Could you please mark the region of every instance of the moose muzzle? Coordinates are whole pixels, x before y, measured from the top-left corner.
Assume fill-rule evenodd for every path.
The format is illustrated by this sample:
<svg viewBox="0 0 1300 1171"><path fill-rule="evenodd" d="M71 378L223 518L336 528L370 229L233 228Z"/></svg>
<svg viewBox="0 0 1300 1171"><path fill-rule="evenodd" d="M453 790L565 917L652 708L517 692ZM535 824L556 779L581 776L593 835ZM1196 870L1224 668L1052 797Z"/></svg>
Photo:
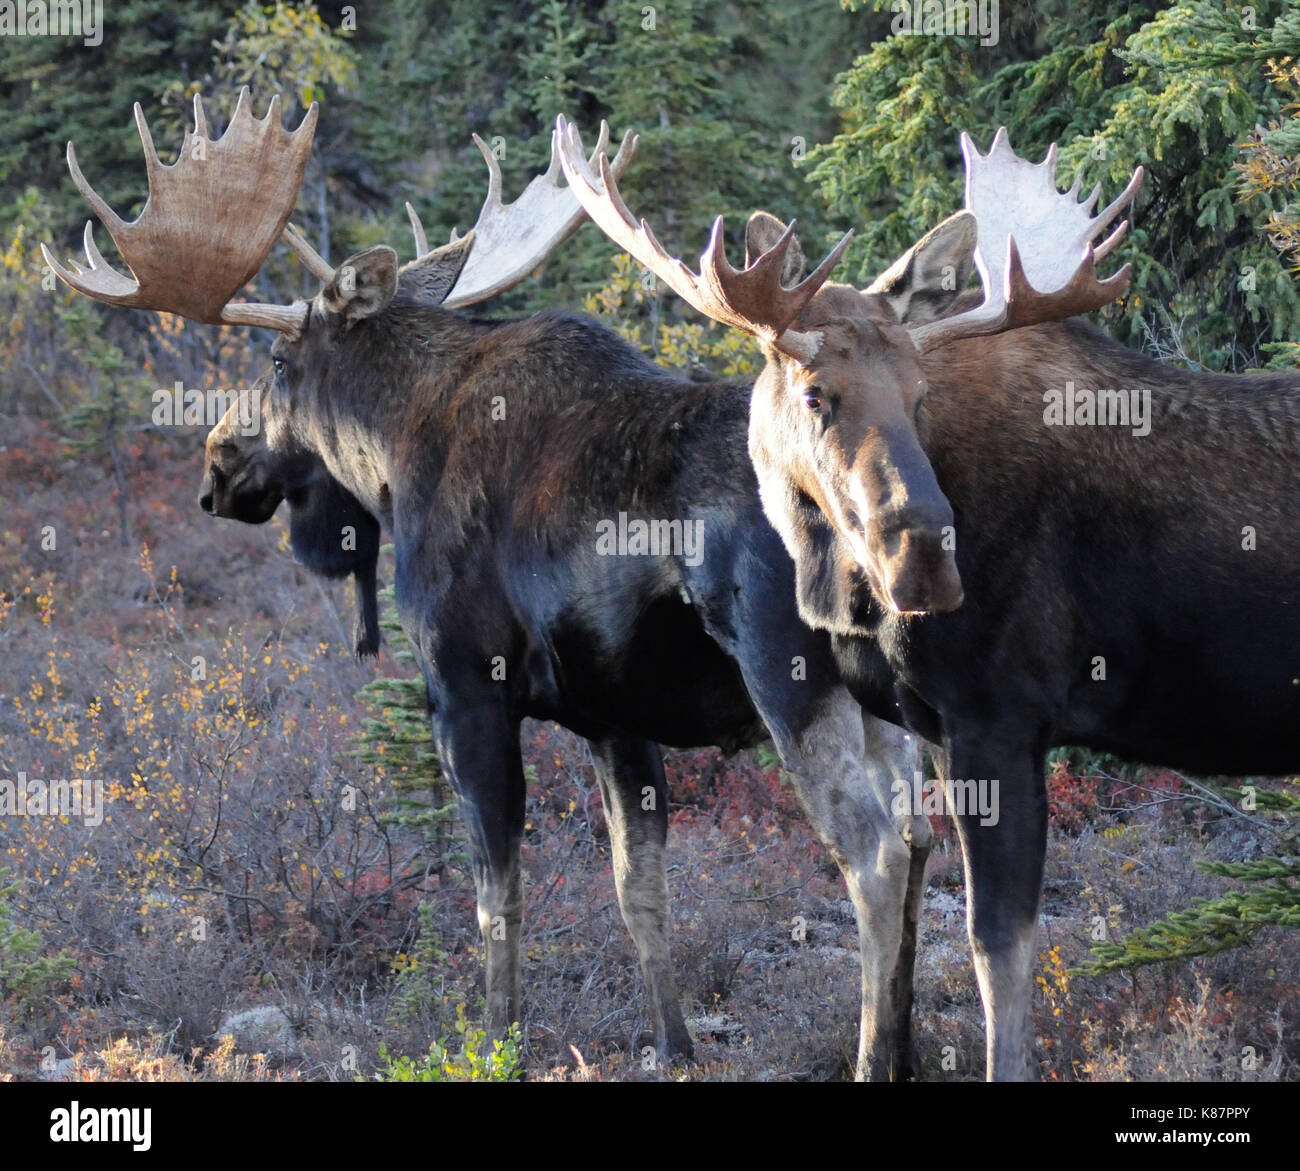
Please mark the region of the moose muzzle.
<svg viewBox="0 0 1300 1171"><path fill-rule="evenodd" d="M881 435L881 450L875 453L860 452L852 493L867 521L860 537L867 560L864 566L887 605L899 613L934 613L955 610L963 601L963 590L955 559L954 515L914 437L897 433Z"/></svg>
<svg viewBox="0 0 1300 1171"><path fill-rule="evenodd" d="M209 463L204 472L198 500L200 508L210 515L239 520L245 523L260 524L270 520L284 497L281 488L253 469L247 468L231 477L215 463Z"/></svg>
<svg viewBox="0 0 1300 1171"><path fill-rule="evenodd" d="M905 517L886 519L892 527L869 525L866 538L868 549L873 552L881 577L881 588L890 606L899 613L924 613L952 611L963 601L963 589L951 547L951 518L946 531L932 520L921 520Z"/></svg>

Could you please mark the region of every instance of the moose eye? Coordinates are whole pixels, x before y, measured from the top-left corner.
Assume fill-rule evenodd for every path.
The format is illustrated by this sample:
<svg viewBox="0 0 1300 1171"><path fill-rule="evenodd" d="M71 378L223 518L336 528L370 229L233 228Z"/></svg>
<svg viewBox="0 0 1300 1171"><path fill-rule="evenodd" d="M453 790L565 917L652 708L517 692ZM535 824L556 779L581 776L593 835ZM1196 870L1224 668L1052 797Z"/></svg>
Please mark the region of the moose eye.
<svg viewBox="0 0 1300 1171"><path fill-rule="evenodd" d="M804 393L803 400L808 409L815 412L820 411L823 401L821 396L814 392L810 391Z"/></svg>
<svg viewBox="0 0 1300 1171"><path fill-rule="evenodd" d="M273 358L273 363L274 369L277 375L283 373L285 368L284 360L280 358Z"/></svg>

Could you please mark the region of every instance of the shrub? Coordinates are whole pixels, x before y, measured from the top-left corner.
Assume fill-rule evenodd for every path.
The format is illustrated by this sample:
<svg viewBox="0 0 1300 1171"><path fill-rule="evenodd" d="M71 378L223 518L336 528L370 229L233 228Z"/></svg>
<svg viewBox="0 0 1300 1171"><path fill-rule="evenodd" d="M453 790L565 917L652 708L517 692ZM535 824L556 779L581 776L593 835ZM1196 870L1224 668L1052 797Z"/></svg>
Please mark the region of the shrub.
<svg viewBox="0 0 1300 1171"><path fill-rule="evenodd" d="M506 1038L489 1043L485 1031L471 1029L465 1017L465 1005L457 1006L455 1030L462 1038L461 1055L453 1057L444 1038L433 1043L427 1056L418 1059L390 1055L385 1044L378 1047L382 1064L375 1074L375 1080L383 1082L507 1082L520 1080L522 1073L522 1035L518 1024L512 1025Z"/></svg>

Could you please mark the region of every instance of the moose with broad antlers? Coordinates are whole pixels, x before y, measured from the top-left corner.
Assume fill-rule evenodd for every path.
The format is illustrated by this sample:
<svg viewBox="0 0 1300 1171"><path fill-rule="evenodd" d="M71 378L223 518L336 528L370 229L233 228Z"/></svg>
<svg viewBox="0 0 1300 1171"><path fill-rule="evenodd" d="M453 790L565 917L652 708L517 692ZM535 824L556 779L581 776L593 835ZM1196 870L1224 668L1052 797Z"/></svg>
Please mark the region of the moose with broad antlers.
<svg viewBox="0 0 1300 1171"><path fill-rule="evenodd" d="M488 199L473 231L431 251L416 220L417 259L401 266L392 247L371 247L334 268L287 226L316 113L290 134L280 128L276 104L258 121L242 96L228 130L194 164L189 136L174 169L158 165L143 118L137 114L150 172L150 199L137 224L123 225L95 196L68 155L77 184L113 232L135 280L109 269L86 231L87 270L54 267L76 289L109 303L174 310L201 321L262 325L277 331L261 436L245 437L223 424L210 435L201 503L216 514L264 522L283 497L306 544L329 537L316 521L338 492L387 528L395 541L397 610L425 677L434 742L468 828L486 961L488 1026L498 1034L521 1015L519 937L524 894L518 857L526 810L519 723L526 716L557 721L588 740L608 820L618 901L641 960L658 1061L692 1052L669 959L665 850L668 804L659 745L743 747L770 737L843 874L858 918L863 977L858 1073L871 1079L907 1076L915 929L931 832L925 816L889 809L895 786L914 781L918 741L898 723L866 715L844 686L829 637L798 618L794 565L763 513L746 447L749 384L700 385L670 374L593 320L555 311L500 323L454 313L514 285L580 224L585 214L569 188L559 186L559 136L549 170L506 206L493 157ZM231 302L280 234L324 286L316 297L287 306ZM656 556L603 556L598 543L601 526L622 515L659 529L698 532L697 554L669 546ZM604 173L617 175L636 147L630 135ZM197 100L194 134L207 134ZM334 570L365 571L355 557Z"/></svg>
<svg viewBox="0 0 1300 1171"><path fill-rule="evenodd" d="M1300 768L1300 675L1291 649L1300 643L1300 554L1290 521L1300 507L1300 378L1293 374L1230 376L1187 372L1129 350L1070 315L1097 308L1125 291L1126 272L1098 281L1093 265L1121 239L1125 225L1091 248L1139 189L1141 168L1117 200L1094 218L1097 191L1083 202L1055 186L1055 147L1040 165L1019 159L1001 130L984 156L965 135L966 209L937 226L864 291L829 283L804 302L773 289L774 315L728 295L730 289L773 288L760 258L737 276L721 256L717 227L697 274L666 254L620 200L610 169L581 158L578 133L562 124L563 165L576 195L607 234L697 309L760 337L769 363L754 388L748 441L766 512L795 562L799 612L809 624L832 633L844 679L865 707L889 718L893 711L928 741L944 783L996 785L1000 817L987 825L972 811L954 813L965 856L968 924L986 1014L988 1077L1011 1080L1029 1076L1031 967L1046 845L1045 753L1056 745L1079 745L1204 774L1279 774ZM790 228L761 213L749 223L750 253L783 248L782 287L798 287L805 265ZM886 672L868 655L855 673L852 661L871 646L884 653ZM1140 424L1119 409L1149 403ZM950 522L956 537L950 550L938 534ZM973 266L983 291L964 291Z"/></svg>

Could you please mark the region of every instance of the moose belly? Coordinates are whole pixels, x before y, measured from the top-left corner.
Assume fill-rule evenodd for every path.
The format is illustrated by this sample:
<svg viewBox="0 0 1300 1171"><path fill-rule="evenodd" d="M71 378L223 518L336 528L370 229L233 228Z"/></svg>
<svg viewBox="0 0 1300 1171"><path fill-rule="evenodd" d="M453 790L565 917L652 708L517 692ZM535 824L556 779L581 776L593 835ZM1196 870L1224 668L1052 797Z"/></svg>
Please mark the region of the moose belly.
<svg viewBox="0 0 1300 1171"><path fill-rule="evenodd" d="M613 734L636 735L672 747L718 746L729 752L761 741L768 734L750 699L737 664L707 634L696 610L679 596L659 596L636 605L625 597L611 610L598 605L569 608L550 623L544 637L550 660L550 678L530 692L529 716L554 720L583 736L596 739Z"/></svg>
<svg viewBox="0 0 1300 1171"><path fill-rule="evenodd" d="M1091 678L1097 672L1091 661L1086 665L1087 682L1074 688L1075 701L1054 741L1098 747L1131 759L1207 774L1275 774L1300 771L1300 607L1255 601L1213 615L1202 611L1199 628L1179 632L1177 637L1149 637L1110 657L1104 681Z"/></svg>

